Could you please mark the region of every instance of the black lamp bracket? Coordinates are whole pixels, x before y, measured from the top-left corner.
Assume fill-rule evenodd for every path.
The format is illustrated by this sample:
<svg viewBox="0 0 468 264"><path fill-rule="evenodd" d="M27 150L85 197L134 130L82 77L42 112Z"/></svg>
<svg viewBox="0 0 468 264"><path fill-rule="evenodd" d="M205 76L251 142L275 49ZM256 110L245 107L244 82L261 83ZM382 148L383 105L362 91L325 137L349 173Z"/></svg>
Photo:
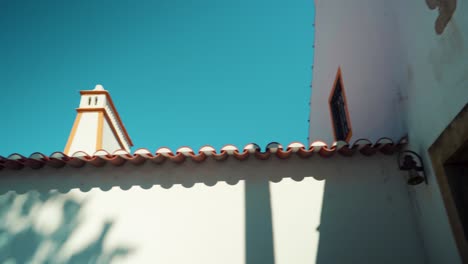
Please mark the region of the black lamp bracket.
<svg viewBox="0 0 468 264"><path fill-rule="evenodd" d="M425 174L423 161L420 155L419 155L415 152L410 150L406 150L398 153L398 165L400 170L407 171L413 169L419 172L422 172L422 175L426 184L428 184L427 178Z"/></svg>

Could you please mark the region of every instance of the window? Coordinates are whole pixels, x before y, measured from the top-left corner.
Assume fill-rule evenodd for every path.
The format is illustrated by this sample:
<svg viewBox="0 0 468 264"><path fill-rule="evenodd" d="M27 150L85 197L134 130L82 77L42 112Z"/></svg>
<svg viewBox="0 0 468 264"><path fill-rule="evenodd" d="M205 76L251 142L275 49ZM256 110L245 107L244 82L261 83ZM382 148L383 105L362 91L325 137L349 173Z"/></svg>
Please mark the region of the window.
<svg viewBox="0 0 468 264"><path fill-rule="evenodd" d="M333 127L336 141L344 141L348 142L350 139L352 134L347 105L341 74L341 70L339 68L332 91L329 100L332 122Z"/></svg>

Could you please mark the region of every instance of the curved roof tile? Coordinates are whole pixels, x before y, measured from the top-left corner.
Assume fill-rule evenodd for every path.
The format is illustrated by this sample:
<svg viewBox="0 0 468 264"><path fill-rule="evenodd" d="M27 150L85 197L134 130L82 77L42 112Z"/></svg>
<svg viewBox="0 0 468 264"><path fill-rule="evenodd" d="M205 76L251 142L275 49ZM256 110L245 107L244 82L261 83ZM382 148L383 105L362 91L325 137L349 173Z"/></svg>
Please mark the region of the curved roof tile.
<svg viewBox="0 0 468 264"><path fill-rule="evenodd" d="M66 165L72 167L80 168L88 164L98 167L108 164L115 166L121 166L128 162L134 165L140 165L149 160L157 164L162 163L167 160L177 163L181 163L187 160L191 160L198 163L205 161L210 157L218 161L223 161L232 156L240 161L255 158L261 160L266 160L275 156L280 159L287 159L294 155L304 158L308 158L315 155L328 158L338 154L347 157L360 153L366 156L372 156L379 152L389 156L402 148L407 142L405 138L396 143L388 138L381 138L374 144L366 139L360 139L356 141L351 145L343 141L335 142L330 146L321 141L316 141L307 146L299 142L292 142L284 148L282 145L276 142L269 143L266 147L264 152L262 152L260 146L254 143L247 144L243 149L239 149L235 146L230 144L226 145L218 152L211 146L203 146L196 153L191 147L181 147L174 153L169 148L165 147L160 148L153 153L145 148L138 149L132 154L124 150L118 150L111 154L104 150L99 150L91 155L81 151L76 152L69 156L61 152L55 152L48 156L44 154L36 152L27 157L21 155L16 153L9 155L7 158L0 156L0 170L5 169L18 170L27 167L34 169L39 169L45 166L60 168Z"/></svg>

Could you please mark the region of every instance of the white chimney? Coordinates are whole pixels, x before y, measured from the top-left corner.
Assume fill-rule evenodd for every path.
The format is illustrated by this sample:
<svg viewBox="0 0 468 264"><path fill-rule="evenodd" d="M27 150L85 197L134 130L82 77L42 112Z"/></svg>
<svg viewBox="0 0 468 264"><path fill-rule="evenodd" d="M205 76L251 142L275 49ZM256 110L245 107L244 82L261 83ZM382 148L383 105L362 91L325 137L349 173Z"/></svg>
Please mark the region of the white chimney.
<svg viewBox="0 0 468 264"><path fill-rule="evenodd" d="M82 151L90 155L101 149L111 153L117 150L122 149L128 151L133 144L125 128L113 103L110 95L108 91L104 90L103 86L98 84L93 90L80 91L81 97L79 108L77 108L77 115L67 143L64 152L65 154L70 155L78 151Z"/></svg>

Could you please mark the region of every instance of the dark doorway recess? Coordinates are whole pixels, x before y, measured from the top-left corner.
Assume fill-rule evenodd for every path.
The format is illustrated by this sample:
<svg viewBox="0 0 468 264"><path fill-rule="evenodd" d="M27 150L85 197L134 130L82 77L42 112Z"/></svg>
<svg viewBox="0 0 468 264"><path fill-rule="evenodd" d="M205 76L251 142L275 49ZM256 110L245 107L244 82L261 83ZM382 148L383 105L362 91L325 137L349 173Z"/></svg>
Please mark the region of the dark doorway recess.
<svg viewBox="0 0 468 264"><path fill-rule="evenodd" d="M429 149L430 154L435 174L438 182L454 237L463 263L468 263L468 104L466 104L460 112L441 134Z"/></svg>

